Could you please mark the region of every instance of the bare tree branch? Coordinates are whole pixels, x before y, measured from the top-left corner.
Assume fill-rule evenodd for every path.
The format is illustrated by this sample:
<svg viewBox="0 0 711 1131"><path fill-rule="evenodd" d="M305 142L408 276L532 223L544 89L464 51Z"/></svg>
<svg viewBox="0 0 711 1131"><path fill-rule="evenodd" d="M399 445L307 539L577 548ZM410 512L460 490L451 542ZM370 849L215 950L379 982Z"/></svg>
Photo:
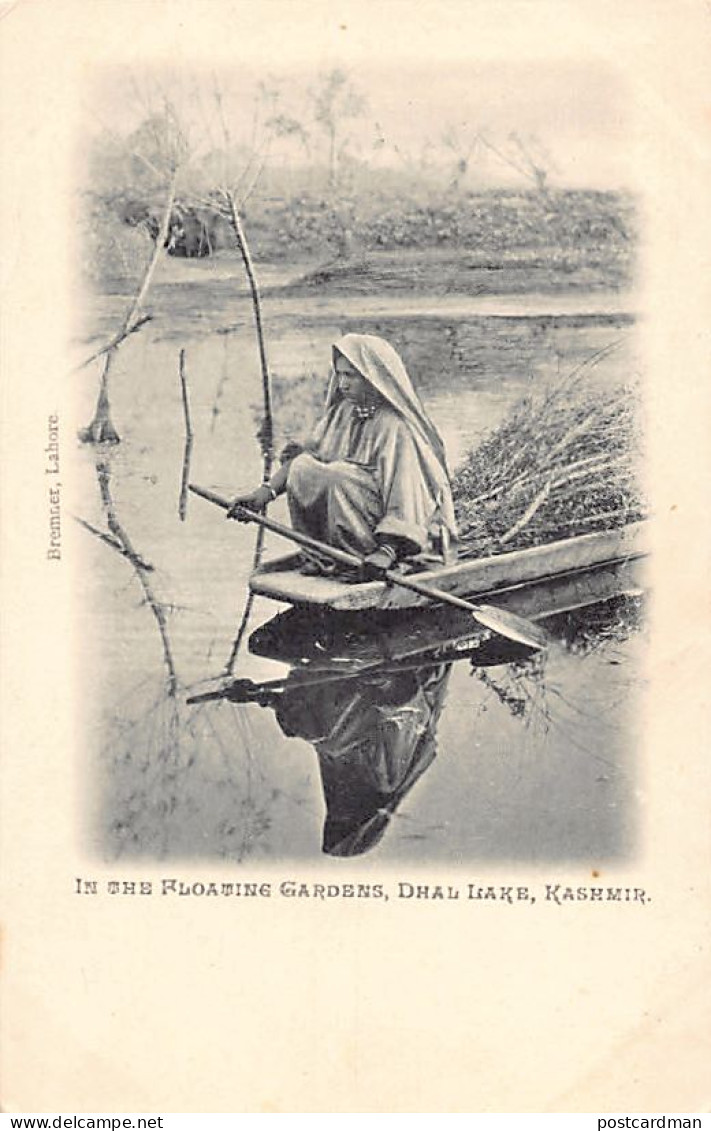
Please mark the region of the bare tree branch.
<svg viewBox="0 0 711 1131"><path fill-rule="evenodd" d="M144 327L148 322L152 321L152 315L146 314L136 321L127 331L122 329L115 336L111 341L103 346L76 367L72 372L77 372L86 367L94 361L118 347L127 337Z"/></svg>
<svg viewBox="0 0 711 1131"><path fill-rule="evenodd" d="M76 522L107 545L126 558L138 569L144 570L150 572L155 568L134 552L130 552L115 536L109 535L100 530L84 519L78 516L74 516Z"/></svg>
<svg viewBox="0 0 711 1131"><path fill-rule="evenodd" d="M254 601L254 594L250 589L242 615L223 674L225 676L231 676L233 672L248 625ZM260 526L257 532L251 572L255 571L260 564L263 551L265 528Z"/></svg>
<svg viewBox="0 0 711 1131"><path fill-rule="evenodd" d="M119 437L111 421L108 386L109 375L114 355L119 346L139 325L139 311L147 293L158 262L164 252L167 241L174 204L178 169L177 165L173 170L161 222L152 255L144 273L142 280L124 319L121 329L113 342L76 368L80 370L98 356L105 355L105 362L100 381L100 386L94 416L90 424L79 432L79 439L84 442L119 442Z"/></svg>
<svg viewBox="0 0 711 1131"><path fill-rule="evenodd" d="M505 545L509 542L525 527L549 496L551 489L551 480L548 480L529 505L517 521L503 534L499 540L501 545Z"/></svg>
<svg viewBox="0 0 711 1131"><path fill-rule="evenodd" d="M179 516L181 521L185 521L187 509L188 493L188 487L190 475L190 465L193 440L193 432L191 420L185 364L185 349L181 348L179 358L179 369L185 429L185 441L182 468L181 486L179 500Z"/></svg>
<svg viewBox="0 0 711 1131"><path fill-rule="evenodd" d="M172 173L168 189L168 193L154 250L138 290L124 322L124 329L128 330L136 317L148 291L156 267L164 251L168 236L175 197L178 168L176 167Z"/></svg>
<svg viewBox="0 0 711 1131"><path fill-rule="evenodd" d="M513 168L528 179L531 176L529 170L515 160L511 155L507 154L492 143L483 133L479 133L478 137L482 144L497 156L501 160Z"/></svg>
<svg viewBox="0 0 711 1131"><path fill-rule="evenodd" d="M230 207L230 218L248 278L251 293L261 367L264 408L264 418L261 432L262 450L264 465L263 473L266 480L271 470L273 455L273 419L271 381L267 360L263 328L260 296L251 256L234 195L228 191L227 196Z"/></svg>
<svg viewBox="0 0 711 1131"><path fill-rule="evenodd" d="M134 548L127 534L118 519L111 491L109 464L102 460L97 460L96 469L101 499L104 509L109 530L122 549L125 557L130 560L143 590L146 601L155 619L160 635L165 665L168 673L168 695L175 696L178 686L178 681L168 634L164 606L157 600L147 576L146 564Z"/></svg>

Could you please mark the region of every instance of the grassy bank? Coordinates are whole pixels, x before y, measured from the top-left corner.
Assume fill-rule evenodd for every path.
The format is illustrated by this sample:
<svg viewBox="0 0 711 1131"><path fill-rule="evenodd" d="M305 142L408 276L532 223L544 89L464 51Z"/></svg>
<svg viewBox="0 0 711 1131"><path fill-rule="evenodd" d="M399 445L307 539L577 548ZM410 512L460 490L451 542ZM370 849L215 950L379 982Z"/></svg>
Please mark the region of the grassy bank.
<svg viewBox="0 0 711 1131"><path fill-rule="evenodd" d="M626 193L558 190L547 194L493 190L428 197L361 194L357 199L287 196L256 198L244 209L244 227L256 262L283 266L287 275L292 265L307 262L317 265L288 287L291 294L318 290L336 294L412 291L419 293L509 293L614 290L628 287L634 268L635 223L634 202ZM87 273L99 290L130 289L151 249L145 218L138 223L130 211L117 212L117 202L94 195L88 198L82 256ZM212 231L211 252L202 262L224 264L234 253L233 237L222 225ZM184 265L199 264L201 259L181 258ZM157 204L140 204L144 212Z"/></svg>
<svg viewBox="0 0 711 1131"><path fill-rule="evenodd" d="M528 249L510 248L496 253L454 248L427 248L396 251L368 251L353 257L344 257L308 272L284 288L284 294L307 296L320 293L332 295L405 294L428 295L504 295L584 293L621 290L630 284L630 264L627 256L583 247L562 249L556 245L545 248Z"/></svg>

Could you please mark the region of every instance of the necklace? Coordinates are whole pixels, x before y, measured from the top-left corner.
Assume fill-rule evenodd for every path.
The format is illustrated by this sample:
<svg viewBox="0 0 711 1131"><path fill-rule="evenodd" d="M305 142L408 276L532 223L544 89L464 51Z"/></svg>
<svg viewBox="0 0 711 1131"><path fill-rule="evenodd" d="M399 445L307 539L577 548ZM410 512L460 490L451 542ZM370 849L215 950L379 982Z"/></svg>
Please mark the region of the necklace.
<svg viewBox="0 0 711 1131"><path fill-rule="evenodd" d="M359 404L354 405L354 414L361 420L372 418L378 406L375 402L370 404L358 405Z"/></svg>
<svg viewBox="0 0 711 1131"><path fill-rule="evenodd" d="M367 420L372 418L378 406L375 402L363 405L354 404L350 427L348 442L348 458L355 458L361 439L365 423Z"/></svg>

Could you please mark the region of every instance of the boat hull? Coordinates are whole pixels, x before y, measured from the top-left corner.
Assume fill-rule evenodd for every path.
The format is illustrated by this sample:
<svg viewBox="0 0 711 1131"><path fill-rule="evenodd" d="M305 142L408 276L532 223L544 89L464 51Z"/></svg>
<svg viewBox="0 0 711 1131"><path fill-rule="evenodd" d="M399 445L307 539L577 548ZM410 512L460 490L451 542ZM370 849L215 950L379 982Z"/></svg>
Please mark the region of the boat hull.
<svg viewBox="0 0 711 1131"><path fill-rule="evenodd" d="M480 600L486 599L526 615L535 616L535 611L527 609L526 590L530 590L533 605L541 605L541 588L556 589L559 595L553 604L574 608L642 587L641 561L647 554L646 523L637 523L612 531L598 532L523 550L509 552L487 558L464 561L416 573L417 581L455 595ZM250 587L255 594L299 607L310 607L341 611L390 610L430 605L429 599L408 590L381 582L349 583L336 577L311 577L300 574L296 568L297 556L292 555L266 563L251 576Z"/></svg>

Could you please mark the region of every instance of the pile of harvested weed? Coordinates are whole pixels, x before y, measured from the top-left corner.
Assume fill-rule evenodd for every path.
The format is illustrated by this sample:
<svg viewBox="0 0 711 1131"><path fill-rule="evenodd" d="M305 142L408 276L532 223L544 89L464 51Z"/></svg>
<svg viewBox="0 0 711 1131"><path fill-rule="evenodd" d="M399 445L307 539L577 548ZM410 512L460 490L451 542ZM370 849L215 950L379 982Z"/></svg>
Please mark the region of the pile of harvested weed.
<svg viewBox="0 0 711 1131"><path fill-rule="evenodd" d="M536 397L528 397L517 404L507 419L472 452L454 477L453 490L461 542L460 557L492 554L531 546L594 531L617 528L645 517L646 505L637 478L641 460L638 391L633 384L605 391L589 383L589 371L579 372Z"/></svg>

